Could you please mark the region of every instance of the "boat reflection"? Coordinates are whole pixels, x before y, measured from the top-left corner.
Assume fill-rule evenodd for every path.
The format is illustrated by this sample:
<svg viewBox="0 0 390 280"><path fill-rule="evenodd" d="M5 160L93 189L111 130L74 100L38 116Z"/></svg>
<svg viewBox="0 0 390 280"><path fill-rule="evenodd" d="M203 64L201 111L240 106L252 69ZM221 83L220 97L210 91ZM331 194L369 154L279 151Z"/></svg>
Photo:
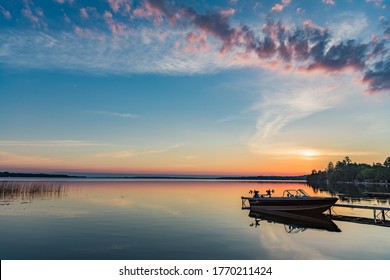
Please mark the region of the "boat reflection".
<svg viewBox="0 0 390 280"><path fill-rule="evenodd" d="M341 232L337 225L328 217L323 214L301 213L295 213L280 211L266 211L250 210L249 217L254 218L254 222L249 225L255 227L260 226L260 221L266 221L272 223L283 224L287 233L296 233L304 231L307 229L314 229L327 231L332 232Z"/></svg>

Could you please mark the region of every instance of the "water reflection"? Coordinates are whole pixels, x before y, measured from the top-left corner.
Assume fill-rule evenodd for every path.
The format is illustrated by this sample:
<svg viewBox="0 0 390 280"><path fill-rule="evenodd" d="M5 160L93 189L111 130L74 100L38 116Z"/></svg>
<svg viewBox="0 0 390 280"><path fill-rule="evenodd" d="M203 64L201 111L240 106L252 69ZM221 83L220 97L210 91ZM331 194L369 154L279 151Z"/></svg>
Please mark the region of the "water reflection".
<svg viewBox="0 0 390 280"><path fill-rule="evenodd" d="M248 216L255 220L249 225L252 227L259 227L262 220L271 223L283 224L287 233L296 233L304 231L307 229L311 229L324 230L332 232L341 232L337 225L329 218L323 214L315 214L307 213L303 214L299 213L299 214L281 211L258 211L251 209Z"/></svg>
<svg viewBox="0 0 390 280"><path fill-rule="evenodd" d="M333 227L316 226L307 222L276 219L240 209L240 196L252 188L275 189L275 195L281 195L285 189L302 188L311 195L315 196L314 190L304 183L284 182L193 181L119 180L110 181L98 180L81 180L76 182L63 181L59 182L44 182L49 188L41 188L33 192L31 187L33 183L41 184L41 182L18 182L27 184L10 196L0 191L0 198L12 201L8 206L0 206L0 259L7 259L154 259L282 259L390 259L390 245L388 229L334 220L342 232ZM337 212L344 215L351 214L360 215L360 211L367 211L363 209L339 208ZM20 197L30 198L27 204ZM372 211L367 214L372 218Z"/></svg>
<svg viewBox="0 0 390 280"><path fill-rule="evenodd" d="M363 200L367 201L373 199L378 199L382 201L387 201L390 197L390 189L388 185L374 184L367 184L345 183L339 183L335 184L307 184L312 188L315 193L320 192L324 192L339 196L340 199L344 201L353 201L351 200L359 201Z"/></svg>

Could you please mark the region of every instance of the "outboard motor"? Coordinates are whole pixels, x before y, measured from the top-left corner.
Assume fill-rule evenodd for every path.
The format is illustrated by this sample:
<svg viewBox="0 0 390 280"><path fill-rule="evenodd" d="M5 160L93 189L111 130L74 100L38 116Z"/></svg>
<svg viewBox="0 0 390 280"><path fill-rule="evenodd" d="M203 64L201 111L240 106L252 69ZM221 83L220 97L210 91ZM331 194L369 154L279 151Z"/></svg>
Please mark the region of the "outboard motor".
<svg viewBox="0 0 390 280"><path fill-rule="evenodd" d="M268 189L267 191L266 189L266 195L269 197L271 197L271 192L274 193L274 190L272 190Z"/></svg>

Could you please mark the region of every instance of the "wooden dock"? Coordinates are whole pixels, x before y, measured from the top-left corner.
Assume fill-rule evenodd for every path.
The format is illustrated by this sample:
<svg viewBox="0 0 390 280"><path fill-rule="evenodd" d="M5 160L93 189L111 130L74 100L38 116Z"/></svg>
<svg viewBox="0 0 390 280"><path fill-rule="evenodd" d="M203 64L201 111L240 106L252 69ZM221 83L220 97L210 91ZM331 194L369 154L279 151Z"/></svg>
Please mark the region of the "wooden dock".
<svg viewBox="0 0 390 280"><path fill-rule="evenodd" d="M347 204L337 203L329 209L329 214L326 214L333 220L343 221L363 224L390 227L390 206L370 205L365 205L349 203ZM352 208L369 210L373 210L373 218L369 218L356 216L348 216L340 215L335 212L334 208ZM250 209L250 206L248 205L248 201L246 197L241 197L242 201L241 209L246 210Z"/></svg>
<svg viewBox="0 0 390 280"><path fill-rule="evenodd" d="M329 216L336 220L342 220L354 222L358 222L366 224L376 224L381 225L390 226L390 217L388 214L390 210L390 207L381 206L375 205L369 205L349 204L335 204L329 211ZM352 208L361 209L372 210L373 212L373 219L366 218L362 217L356 217L337 215L338 214L334 215L333 216L332 211L336 207Z"/></svg>
<svg viewBox="0 0 390 280"><path fill-rule="evenodd" d="M388 198L390 197L390 193L376 192L365 192L361 193L365 196L370 197L384 198Z"/></svg>

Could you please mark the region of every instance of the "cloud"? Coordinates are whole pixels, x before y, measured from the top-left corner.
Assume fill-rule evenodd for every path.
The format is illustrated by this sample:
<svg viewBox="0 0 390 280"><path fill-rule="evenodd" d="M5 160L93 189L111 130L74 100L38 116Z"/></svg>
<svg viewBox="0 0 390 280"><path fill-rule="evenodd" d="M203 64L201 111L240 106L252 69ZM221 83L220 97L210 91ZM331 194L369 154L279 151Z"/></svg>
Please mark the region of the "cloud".
<svg viewBox="0 0 390 280"><path fill-rule="evenodd" d="M218 55L218 50L213 46L218 43L210 37L207 42L210 46L210 52L204 53L201 57L183 52L182 49L188 42L186 37L191 29L174 30L163 28L158 29L152 28L144 28L133 34L126 32L122 34L112 35L76 26L74 33L66 32L44 32L33 30L5 31L0 33L0 62L11 67L40 69L53 68L69 69L77 71L86 71L99 74L104 73L124 74L135 73L159 73L181 75L215 72L221 69L237 67L230 58L234 58L235 54L229 54L223 58Z"/></svg>
<svg viewBox="0 0 390 280"><path fill-rule="evenodd" d="M303 73L320 72L326 74L355 72L360 74L369 91L388 91L386 63L390 56L388 48L390 29L386 25L382 34L373 39L358 38L369 25L365 16L330 24L328 28L319 27L308 19L300 25L285 25L280 21L274 21L269 17L260 30L241 24L233 26L229 17L236 13L236 9L229 9L199 12L192 8L172 1L156 0L144 0L141 5L131 9L131 16L120 14L132 1L109 1L110 11L100 11L95 20L105 21L106 31L86 24L90 21L73 24L73 35L70 31L56 32L34 32L30 30L16 30L8 29L0 34L0 63L15 67L79 69L92 72L105 73L149 73L186 74L215 72L224 69L247 67L270 68L293 71ZM43 11L26 0L24 15L37 27L44 27ZM130 24L129 20L144 20L144 18L153 20L156 26ZM290 1L281 1L280 5L290 5ZM77 8L81 15L87 15ZM163 24L166 19L169 24ZM346 35L352 37L345 39Z"/></svg>
<svg viewBox="0 0 390 280"><path fill-rule="evenodd" d="M271 12L282 11L284 7L283 5L276 3L278 4L276 4L271 8Z"/></svg>
<svg viewBox="0 0 390 280"><path fill-rule="evenodd" d="M279 12L281 11L287 6L291 3L291 0L282 0L282 4L277 3L271 8L271 12Z"/></svg>
<svg viewBox="0 0 390 280"><path fill-rule="evenodd" d="M261 112L256 124L257 130L254 141L261 139L265 139L276 134L289 123L304 118L313 114L330 108L332 103L332 99L328 94L334 89L326 86L322 87L304 87L295 85L293 90L287 86L282 87L286 90L280 90L274 89L275 91L272 97L264 96L261 102L253 108Z"/></svg>
<svg viewBox="0 0 390 280"><path fill-rule="evenodd" d="M15 146L36 147L54 147L52 148L61 147L76 147L97 146L107 146L109 145L92 142L76 140L57 140L35 141L31 141L11 140L0 140L0 146Z"/></svg>
<svg viewBox="0 0 390 280"><path fill-rule="evenodd" d="M383 61L376 62L373 66L364 73L363 82L368 84L368 87L367 92L370 93L375 93L385 91L389 91L390 89L390 59L388 58L387 60Z"/></svg>
<svg viewBox="0 0 390 280"><path fill-rule="evenodd" d="M200 14L191 8L176 5L166 6L164 0L147 0L146 2L153 6L157 13L164 15L169 18L174 14L180 14L183 18L187 20L199 30L222 41L222 45L220 52L225 53L231 51L235 48L244 47L246 53L255 52L260 60L281 58L286 63L293 61L299 70L303 70L308 72L317 71L321 71L326 73L356 71L372 75L371 72L366 73L373 56L377 54L373 51L378 45L378 43L372 42L362 43L358 40L354 39L349 39L332 44L332 34L326 29L316 26L312 21L306 21L302 26L291 29L281 23L270 20L263 26L263 34L256 35L254 31L245 25L237 27L231 27L229 17L216 13L207 12L204 14ZM369 88L382 88L371 84L374 80L367 78L364 80L369 83ZM377 65L370 68L370 72L384 68ZM387 89L386 85L383 85L382 89ZM327 4L331 4L334 2L328 1ZM283 7L279 4L278 9ZM382 79L375 82L383 81Z"/></svg>
<svg viewBox="0 0 390 280"><path fill-rule="evenodd" d="M80 12L81 17L87 19L89 16L86 8L82 8L81 7Z"/></svg>
<svg viewBox="0 0 390 280"><path fill-rule="evenodd" d="M3 16L3 17L7 19L11 19L12 17L11 13L6 9L2 6L0 4L0 12Z"/></svg>
<svg viewBox="0 0 390 280"><path fill-rule="evenodd" d="M113 12L117 13L118 12L121 10L122 10L127 13L131 10L132 1L130 0L108 0L108 2Z"/></svg>
<svg viewBox="0 0 390 280"><path fill-rule="evenodd" d="M323 0L321 1L325 4L334 6L336 3L334 0Z"/></svg>
<svg viewBox="0 0 390 280"><path fill-rule="evenodd" d="M32 156L20 155L12 153L1 151L0 152L0 166L3 165L8 167L12 165L18 165L20 166L32 164L36 165L39 164L49 164L55 162L55 160L53 160L47 157L37 156Z"/></svg>
<svg viewBox="0 0 390 280"><path fill-rule="evenodd" d="M137 154L132 151L126 150L122 150L124 151L118 151L103 153L96 154L93 156L97 157L112 158L118 159L132 157L136 155Z"/></svg>
<svg viewBox="0 0 390 280"><path fill-rule="evenodd" d="M126 113L122 113L106 111L86 111L87 113L92 114L101 115L117 117L122 118L132 118L130 119L138 118L139 116L135 114Z"/></svg>
<svg viewBox="0 0 390 280"><path fill-rule="evenodd" d="M36 28L46 28L48 27L46 21L45 22L44 17L43 10L40 8L35 6L33 2L28 0L24 0L24 7L21 11L21 14L31 22L33 27Z"/></svg>
<svg viewBox="0 0 390 280"><path fill-rule="evenodd" d="M344 12L334 17L334 18L327 26L328 29L331 36L329 44L336 44L345 41L345 38L365 38L362 36L369 36L372 34L366 34L366 31L369 26L369 21L365 13L355 12Z"/></svg>
<svg viewBox="0 0 390 280"><path fill-rule="evenodd" d="M165 148L164 148L149 150L142 153L146 154L150 154L163 153L168 152L181 147L185 145L181 143L177 143L179 144L175 144Z"/></svg>
<svg viewBox="0 0 390 280"><path fill-rule="evenodd" d="M120 35L128 31L128 26L121 22L116 22L113 18L113 16L111 12L105 11L104 14L104 18L106 22L107 25L111 31L112 34L116 35Z"/></svg>
<svg viewBox="0 0 390 280"><path fill-rule="evenodd" d="M63 4L67 2L69 4L71 4L75 1L73 0L53 0L56 2L60 4Z"/></svg>

